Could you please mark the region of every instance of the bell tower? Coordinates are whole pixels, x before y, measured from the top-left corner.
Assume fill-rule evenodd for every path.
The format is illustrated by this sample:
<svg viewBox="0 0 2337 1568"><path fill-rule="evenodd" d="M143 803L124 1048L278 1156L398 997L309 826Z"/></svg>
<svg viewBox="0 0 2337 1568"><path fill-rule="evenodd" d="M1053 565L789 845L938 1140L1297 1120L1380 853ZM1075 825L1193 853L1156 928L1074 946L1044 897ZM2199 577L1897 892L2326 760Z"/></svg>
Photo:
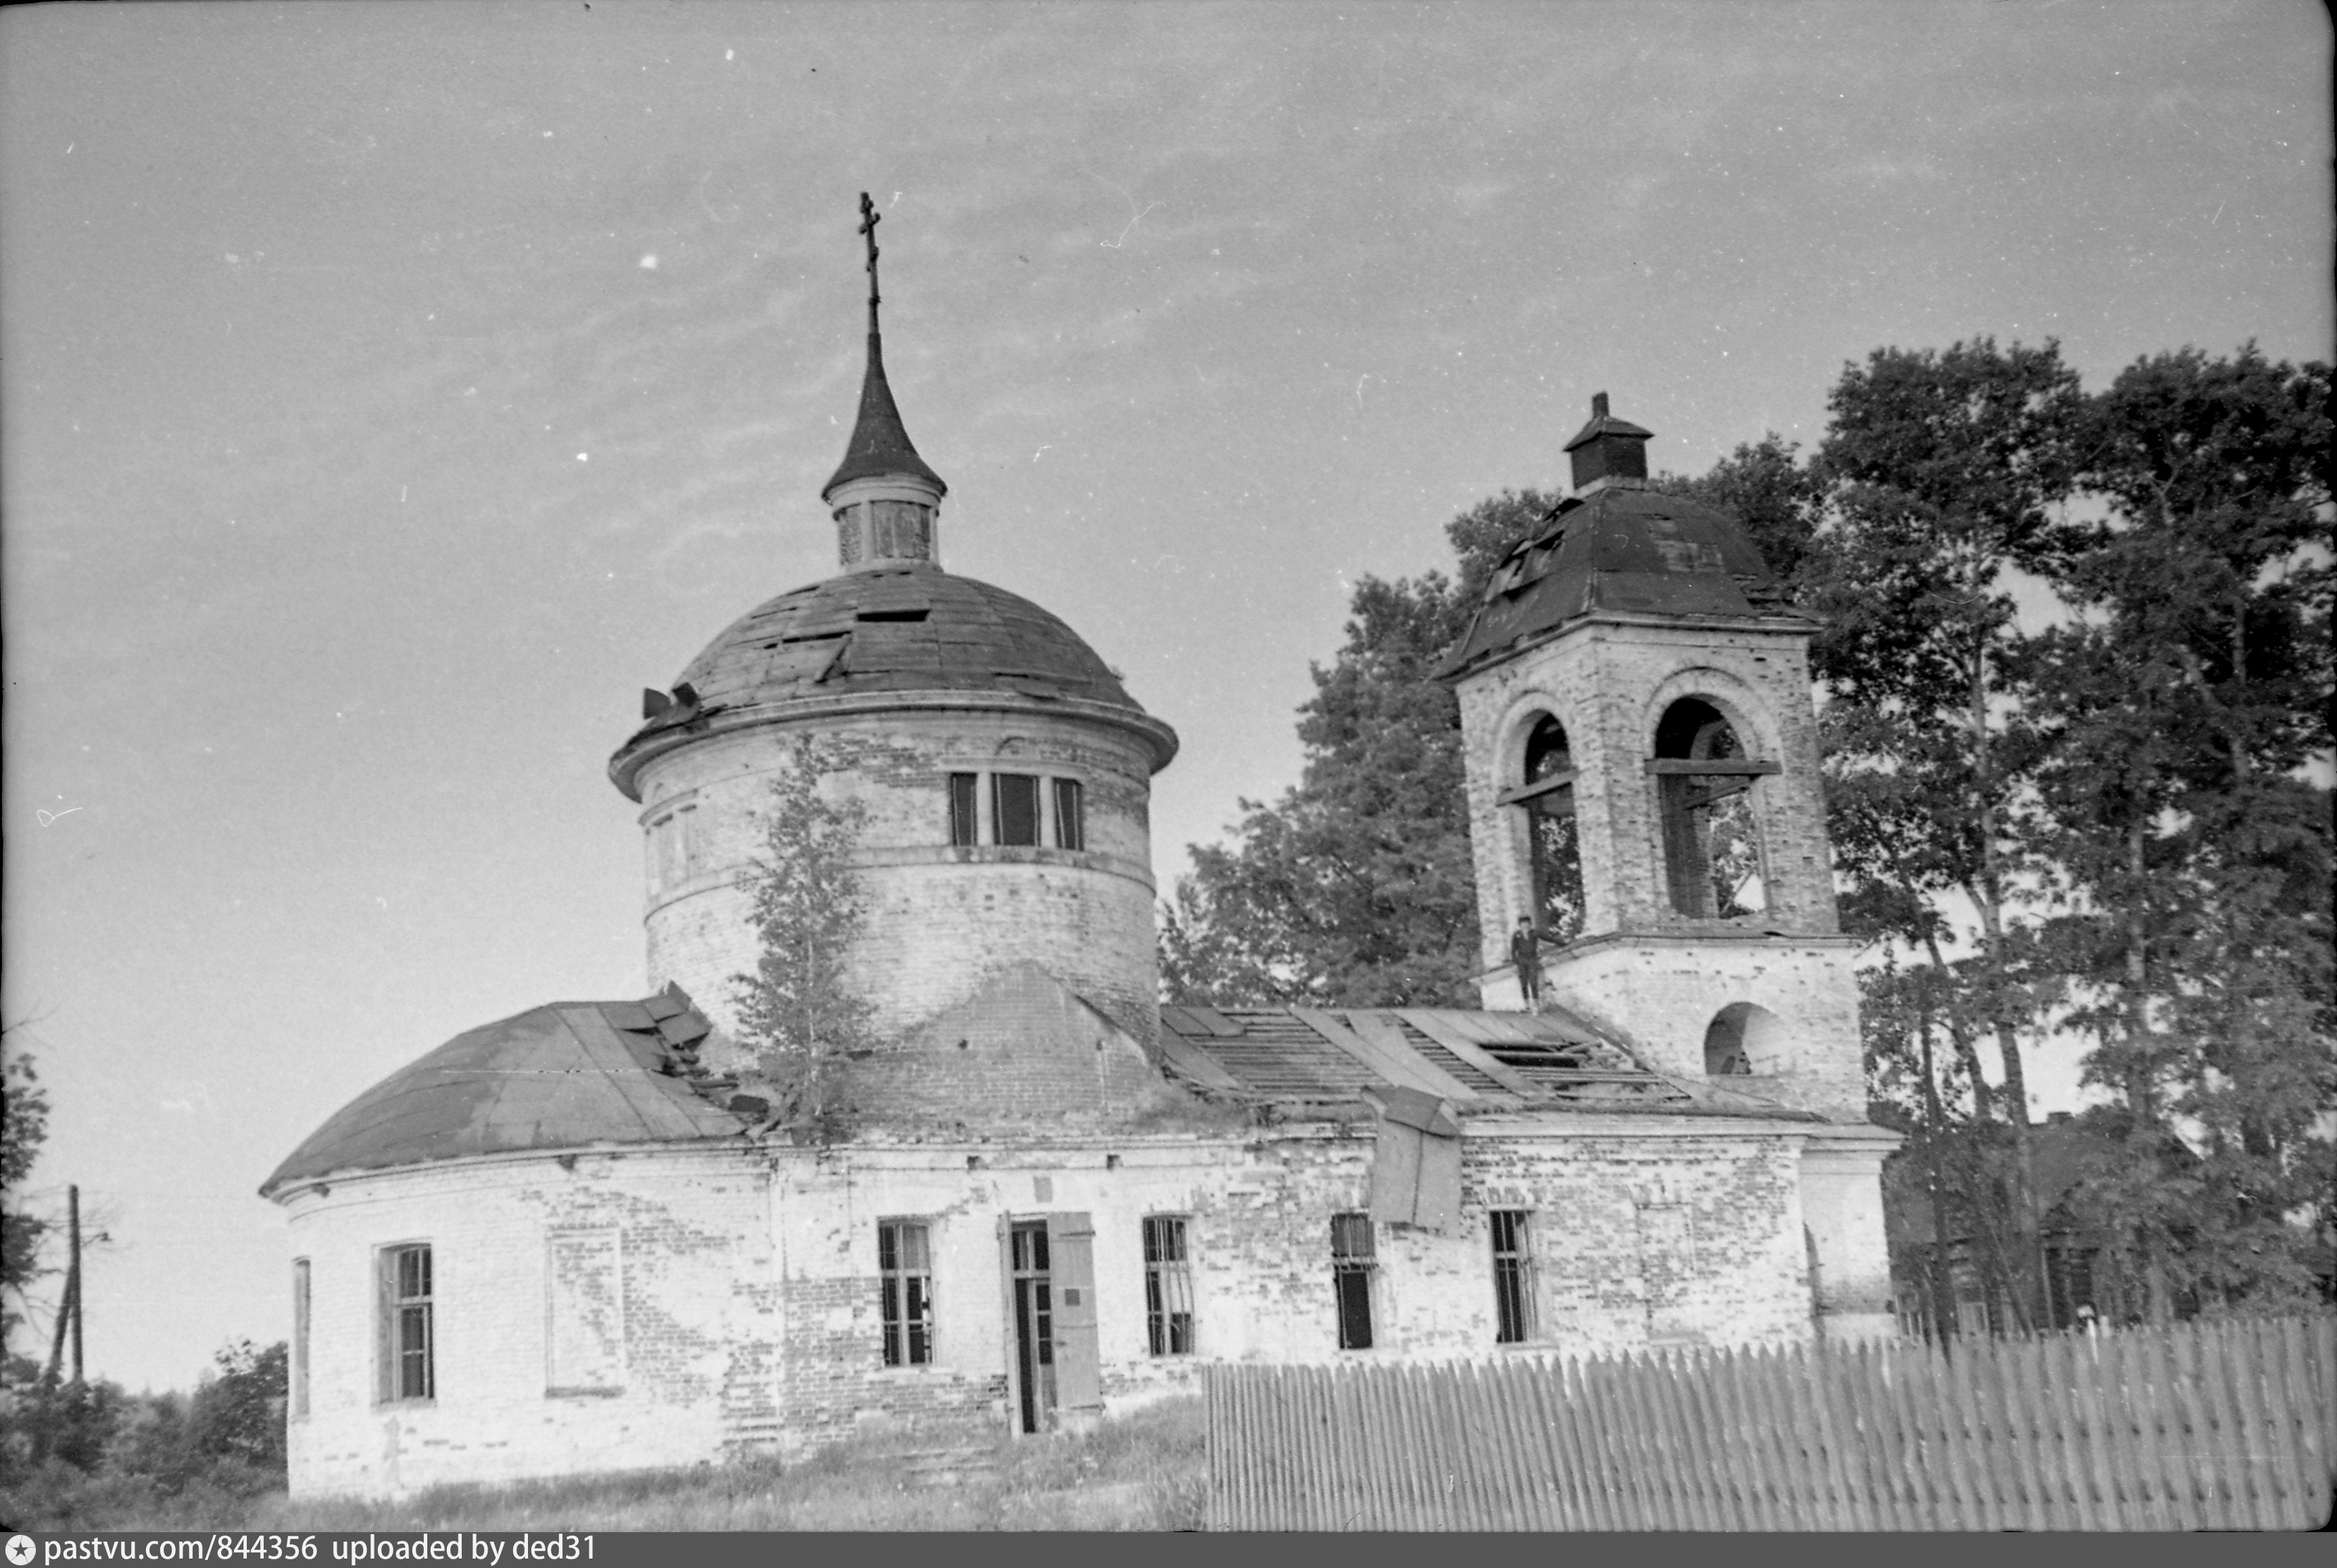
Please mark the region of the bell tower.
<svg viewBox="0 0 2337 1568"><path fill-rule="evenodd" d="M1853 940L1841 935L1833 888L1807 649L1817 625L1795 610L1734 518L1647 485L1648 430L1614 416L1603 392L1568 446L1574 490L1495 570L1472 623L1439 673L1458 690L1483 952L1480 990L1489 1009L1527 1006L1508 940L1523 915L1540 931L1541 998L1616 1028L1658 1070L1683 1078L1710 1078L1823 1117L1839 1130L1804 1144L1802 1188L1814 1256L1828 1257L1833 1308L1871 1326L1885 1281L1877 1174L1894 1136L1866 1125Z"/></svg>

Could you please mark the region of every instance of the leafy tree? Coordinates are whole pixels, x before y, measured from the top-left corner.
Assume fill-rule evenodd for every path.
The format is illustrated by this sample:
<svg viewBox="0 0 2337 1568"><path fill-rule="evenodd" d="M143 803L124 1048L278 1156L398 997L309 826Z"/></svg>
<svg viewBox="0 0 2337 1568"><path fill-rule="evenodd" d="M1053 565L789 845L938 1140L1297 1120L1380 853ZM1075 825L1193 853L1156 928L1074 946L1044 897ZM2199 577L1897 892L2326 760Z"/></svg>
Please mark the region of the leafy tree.
<svg viewBox="0 0 2337 1568"><path fill-rule="evenodd" d="M1467 837L1457 702L1430 674L1467 620L1463 599L1440 573L1413 580L1366 579L1354 590L1345 643L1331 667L1313 669L1316 693L1301 710L1299 734L1308 756L1300 784L1272 806L1244 800L1234 847L1192 846L1195 872L1180 880L1160 925L1164 991L1171 1001L1336 1003L1359 1006L1472 1005L1477 951L1473 871Z"/></svg>
<svg viewBox="0 0 2337 1568"><path fill-rule="evenodd" d="M24 1027L21 1022L0 1031L0 1053L5 1053L5 1064L0 1064L0 1358L5 1358L7 1339L22 1318L12 1303L22 1304L25 1290L39 1272L39 1251L49 1225L22 1207L22 1186L29 1177L45 1137L48 1102L37 1081L31 1057L5 1050L5 1039Z"/></svg>
<svg viewBox="0 0 2337 1568"><path fill-rule="evenodd" d="M226 1460L281 1482L286 1471L284 1412L288 1393L288 1349L284 1340L259 1349L248 1339L237 1339L215 1353L216 1375L200 1386L192 1396L185 1420L184 1441L192 1453L213 1461Z"/></svg>
<svg viewBox="0 0 2337 1568"><path fill-rule="evenodd" d="M1898 911L1942 978L1961 982L1947 994L1947 1024L1961 1057L1980 1032L1993 1037L2003 1063L2023 1287L2017 1299L2030 1321L2041 1306L2025 1068L2019 1032L2039 1010L2022 985L2023 939L2009 919L2021 870L2010 816L2021 788L2026 744L2019 722L2022 649L2010 574L2056 575L2083 536L2055 515L2075 482L2084 399L2054 345L2001 349L1985 337L1942 351L1882 349L1846 369L1828 399L1833 418L1816 461L1830 501L1809 600L1829 628L1814 651L1815 672L1828 693L1829 786L1852 830L1837 842L1837 864L1854 884L1879 885L1868 905ZM1978 912L1978 962L1951 968L1941 954L1940 898L1960 891Z"/></svg>
<svg viewBox="0 0 2337 1568"><path fill-rule="evenodd" d="M846 983L849 954L865 921L865 893L852 862L866 817L864 802L829 800L819 786L833 760L827 750L801 739L774 781L764 823L764 849L747 881L760 945L756 972L731 977L744 1040L777 1097L776 1113L799 1142L827 1144L843 1135L847 1115L842 1082L846 1061L874 1047L873 1007Z"/></svg>
<svg viewBox="0 0 2337 1568"><path fill-rule="evenodd" d="M2329 371L2268 363L2251 344L2231 360L2210 360L2194 348L2139 360L2092 403L2086 482L2113 510L2094 547L2070 562L2058 585L2077 615L2038 638L2030 709L2044 738L2037 823L2064 911L2049 928L2051 966L2073 999L2068 1020L2097 1039L2085 1074L2120 1098L2119 1115L2097 1118L2123 1155L2091 1197L2152 1315L2164 1320L2177 1301L2291 1298L2310 1287L2287 1215L2317 1203L2325 1222L2337 1168L2312 1125L2337 1098L2332 1018L2329 794L2294 776L2306 757L2330 745Z"/></svg>

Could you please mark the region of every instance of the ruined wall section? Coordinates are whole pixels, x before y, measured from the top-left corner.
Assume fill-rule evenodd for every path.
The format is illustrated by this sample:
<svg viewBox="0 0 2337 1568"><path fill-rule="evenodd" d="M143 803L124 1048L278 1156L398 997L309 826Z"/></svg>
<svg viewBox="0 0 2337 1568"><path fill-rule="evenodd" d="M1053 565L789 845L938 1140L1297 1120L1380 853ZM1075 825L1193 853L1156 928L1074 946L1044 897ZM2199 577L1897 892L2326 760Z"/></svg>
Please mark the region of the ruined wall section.
<svg viewBox="0 0 2337 1568"><path fill-rule="evenodd" d="M1039 963L1098 1006L1149 1052L1157 1031L1157 974L1149 829L1149 755L1137 737L1102 724L1044 712L1032 709L901 709L813 719L714 735L650 761L640 773L650 889L646 920L650 983L677 980L726 1033L736 1026L729 979L752 969L757 955L748 896L738 882L761 848L760 815L768 809L772 778L802 735L826 741L846 763L827 787L869 808L860 862L868 914L850 980L876 1005L878 1028L896 1034L971 994L993 974L1021 960ZM995 845L953 846L947 777L953 772L1004 772L1078 780L1083 796L1085 849Z"/></svg>

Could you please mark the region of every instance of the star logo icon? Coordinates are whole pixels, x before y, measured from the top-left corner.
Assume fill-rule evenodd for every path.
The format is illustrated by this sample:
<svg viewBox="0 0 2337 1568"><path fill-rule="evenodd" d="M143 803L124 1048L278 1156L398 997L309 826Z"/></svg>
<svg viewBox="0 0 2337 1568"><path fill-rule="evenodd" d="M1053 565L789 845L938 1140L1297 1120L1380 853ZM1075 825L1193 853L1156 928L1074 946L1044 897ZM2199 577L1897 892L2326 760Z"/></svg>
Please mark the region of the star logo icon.
<svg viewBox="0 0 2337 1568"><path fill-rule="evenodd" d="M5 1553L8 1563L18 1568L23 1568L33 1561L36 1551L35 1544L29 1536L19 1534L11 1536L6 1544Z"/></svg>

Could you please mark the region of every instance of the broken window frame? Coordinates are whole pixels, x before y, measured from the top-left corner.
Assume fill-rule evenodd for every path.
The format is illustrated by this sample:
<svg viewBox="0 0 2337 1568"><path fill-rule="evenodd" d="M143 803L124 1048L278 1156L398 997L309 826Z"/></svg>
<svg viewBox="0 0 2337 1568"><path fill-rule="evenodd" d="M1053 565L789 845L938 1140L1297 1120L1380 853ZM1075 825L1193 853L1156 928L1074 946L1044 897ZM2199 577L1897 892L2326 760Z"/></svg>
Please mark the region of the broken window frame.
<svg viewBox="0 0 2337 1568"><path fill-rule="evenodd" d="M1194 1355L1197 1319L1189 1248L1189 1218L1183 1215L1145 1216L1141 1229L1145 1271L1148 1344L1152 1357Z"/></svg>
<svg viewBox="0 0 2337 1568"><path fill-rule="evenodd" d="M1066 851L1078 852L1085 850L1084 833L1083 789L1080 780L1057 776L1050 781L1053 809L1055 847Z"/></svg>
<svg viewBox="0 0 2337 1568"><path fill-rule="evenodd" d="M1496 1343L1501 1344L1530 1344L1539 1337L1538 1278L1531 1212L1523 1210L1493 1210L1488 1214L1496 1310Z"/></svg>
<svg viewBox="0 0 2337 1568"><path fill-rule="evenodd" d="M979 774L973 772L952 772L946 776L950 822L950 842L953 847L973 847L977 843L979 833Z"/></svg>
<svg viewBox="0 0 2337 1568"><path fill-rule="evenodd" d="M935 1344L930 1222L923 1220L897 1219L878 1222L879 1291L884 1364L888 1367L918 1367L934 1365Z"/></svg>
<svg viewBox="0 0 2337 1568"><path fill-rule="evenodd" d="M435 1270L432 1246L425 1242L399 1244L381 1249L377 1256L380 1310L377 1401L384 1404L435 1401Z"/></svg>
<svg viewBox="0 0 2337 1568"><path fill-rule="evenodd" d="M1000 846L1039 847L1041 842L1041 803L1039 775L994 772L991 776L992 804L992 842ZM1028 790L1027 836L1010 836L1010 795L1020 797ZM1025 826L1018 813L1012 823L1019 833Z"/></svg>
<svg viewBox="0 0 2337 1568"><path fill-rule="evenodd" d="M1340 1349L1372 1349L1375 1340L1375 1281L1377 1267L1373 1222L1367 1212L1339 1212L1331 1215L1331 1246L1337 1345Z"/></svg>

